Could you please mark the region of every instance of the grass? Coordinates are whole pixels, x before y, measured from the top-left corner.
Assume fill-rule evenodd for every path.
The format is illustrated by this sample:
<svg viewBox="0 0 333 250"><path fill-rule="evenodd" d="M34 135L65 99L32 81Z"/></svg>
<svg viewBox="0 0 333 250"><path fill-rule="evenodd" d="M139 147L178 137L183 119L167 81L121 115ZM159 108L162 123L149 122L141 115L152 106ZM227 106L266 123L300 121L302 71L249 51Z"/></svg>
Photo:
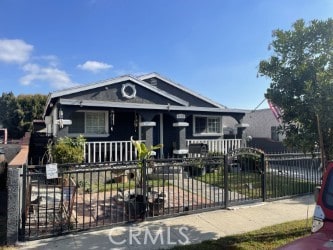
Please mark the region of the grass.
<svg viewBox="0 0 333 250"><path fill-rule="evenodd" d="M299 179L281 175L275 174L266 174L266 197L269 198L280 197L284 196L310 192L314 191L315 185L313 182L309 182ZM242 172L234 172L228 173L228 182L229 184L228 189L243 195L248 196L260 198L262 195L262 184L261 175L257 172L240 171ZM224 188L224 173L219 172L215 173L208 173L203 176L197 177L197 179L206 183L223 188ZM247 188L249 184L251 184L251 188Z"/></svg>
<svg viewBox="0 0 333 250"><path fill-rule="evenodd" d="M176 250L216 250L220 249L233 250L249 250L256 249L256 250L265 249L266 250L275 249L304 236L306 236L310 234L311 223L308 222L311 220L299 220L280 224L263 228L259 230L254 231L247 233L223 237L216 240L210 240L197 244L182 246L178 246L171 249Z"/></svg>

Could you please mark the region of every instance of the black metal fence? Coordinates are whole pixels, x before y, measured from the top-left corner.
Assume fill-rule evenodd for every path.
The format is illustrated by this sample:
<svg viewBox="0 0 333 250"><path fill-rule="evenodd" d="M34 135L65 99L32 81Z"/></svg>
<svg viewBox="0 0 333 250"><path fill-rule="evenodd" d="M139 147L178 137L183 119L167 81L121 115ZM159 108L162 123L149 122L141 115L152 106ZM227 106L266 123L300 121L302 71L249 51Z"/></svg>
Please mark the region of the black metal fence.
<svg viewBox="0 0 333 250"><path fill-rule="evenodd" d="M22 220L21 239L26 240L42 238L77 231L141 220L165 217L226 207L246 202L279 198L287 196L311 193L320 181L319 162L317 158L295 158L291 161L289 156L280 157L269 155L265 157L257 153L246 157L235 154L222 157L210 157L160 160L137 162L107 163L83 165L57 165L58 173L50 173L50 165L27 168L23 175L24 184Z"/></svg>
<svg viewBox="0 0 333 250"><path fill-rule="evenodd" d="M321 185L322 172L319 154L289 153L283 154L265 154L266 173L265 180L266 189L265 194L267 199L275 199L283 197L309 193L313 193L315 187Z"/></svg>

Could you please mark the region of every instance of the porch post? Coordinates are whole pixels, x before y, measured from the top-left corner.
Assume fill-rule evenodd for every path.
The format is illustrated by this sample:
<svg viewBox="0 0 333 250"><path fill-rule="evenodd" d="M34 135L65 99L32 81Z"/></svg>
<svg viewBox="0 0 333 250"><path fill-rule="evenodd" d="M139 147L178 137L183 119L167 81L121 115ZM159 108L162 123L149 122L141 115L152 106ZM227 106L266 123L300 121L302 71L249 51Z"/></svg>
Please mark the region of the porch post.
<svg viewBox="0 0 333 250"><path fill-rule="evenodd" d="M237 137L238 139L242 139L242 146L246 145L246 138L244 138L244 130L249 127L249 124L243 123L239 123L241 124L236 124L235 127L237 130Z"/></svg>
<svg viewBox="0 0 333 250"><path fill-rule="evenodd" d="M188 122L184 122L185 116L186 115L181 114L177 114L177 116L178 122L173 123L173 127L178 128L178 134L176 144L176 149L173 150L173 154L181 157L186 156L188 153L188 149L186 145L186 127L190 126Z"/></svg>
<svg viewBox="0 0 333 250"><path fill-rule="evenodd" d="M147 147L153 146L153 127L156 126L156 122L150 121L146 121L144 122L140 122L140 127L142 127L142 133L144 139L145 137L145 143Z"/></svg>

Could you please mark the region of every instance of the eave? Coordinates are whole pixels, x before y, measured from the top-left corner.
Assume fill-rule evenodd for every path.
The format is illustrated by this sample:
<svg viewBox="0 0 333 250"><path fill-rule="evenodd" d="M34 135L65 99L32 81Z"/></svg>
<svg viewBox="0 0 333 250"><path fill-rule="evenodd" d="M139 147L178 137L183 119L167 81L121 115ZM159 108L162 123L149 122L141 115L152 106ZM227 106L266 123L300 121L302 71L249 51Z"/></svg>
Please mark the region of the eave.
<svg viewBox="0 0 333 250"><path fill-rule="evenodd" d="M86 85L83 85L67 89L54 92L49 94L47 100L43 115L45 117L46 114L50 104L52 100L60 98L64 96L70 95L72 94L90 90L92 89L99 88L103 87L122 82L130 81L143 87L149 90L170 100L184 106L188 106L190 104L186 101L182 100L182 99L168 93L149 84L142 80L140 80L131 76L127 75L102 81Z"/></svg>
<svg viewBox="0 0 333 250"><path fill-rule="evenodd" d="M215 106L222 109L226 109L226 107L216 102L193 91L181 85L176 83L171 80L156 73L152 73L144 75L143 75L137 78L143 81L147 79L154 78L154 77L159 79L171 85L172 86L181 90L202 100Z"/></svg>
<svg viewBox="0 0 333 250"><path fill-rule="evenodd" d="M133 109L137 110L141 109L152 110L156 110L179 111L192 111L216 113L246 113L244 111L233 109L209 108L205 107L187 106L165 105L155 104L133 103L114 102L110 101L103 101L87 100L71 99L59 98L59 104L64 105L80 106L81 108L88 107L97 107L112 108Z"/></svg>

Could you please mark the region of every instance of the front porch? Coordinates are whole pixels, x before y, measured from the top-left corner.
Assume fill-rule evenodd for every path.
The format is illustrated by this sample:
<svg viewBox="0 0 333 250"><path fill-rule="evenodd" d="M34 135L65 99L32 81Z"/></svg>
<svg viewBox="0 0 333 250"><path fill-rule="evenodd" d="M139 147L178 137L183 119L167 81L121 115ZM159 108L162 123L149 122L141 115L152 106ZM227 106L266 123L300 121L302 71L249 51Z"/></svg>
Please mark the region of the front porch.
<svg viewBox="0 0 333 250"><path fill-rule="evenodd" d="M85 150L85 163L108 162L114 162L131 161L136 160L136 152L134 147L130 141L95 141L91 142L86 142L84 152ZM191 144L198 144L203 143L208 145L208 152L222 154L226 154L230 150L240 148L242 145L242 139L187 139L186 144L187 148Z"/></svg>

